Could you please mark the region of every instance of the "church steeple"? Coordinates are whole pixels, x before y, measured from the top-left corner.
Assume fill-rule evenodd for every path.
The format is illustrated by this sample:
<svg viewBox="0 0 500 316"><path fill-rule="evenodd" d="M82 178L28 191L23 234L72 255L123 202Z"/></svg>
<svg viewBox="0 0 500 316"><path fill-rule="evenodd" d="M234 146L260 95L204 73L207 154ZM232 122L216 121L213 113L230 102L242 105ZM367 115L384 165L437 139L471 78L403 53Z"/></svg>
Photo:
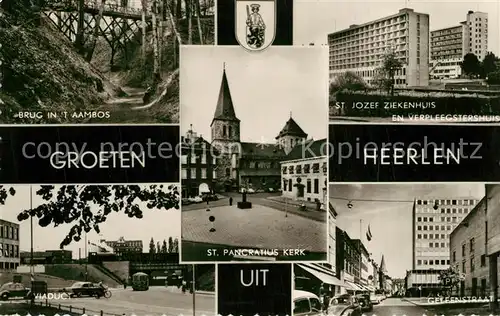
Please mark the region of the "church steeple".
<svg viewBox="0 0 500 316"><path fill-rule="evenodd" d="M386 265L385 262L384 255L382 255L380 266L379 270L383 273L387 273Z"/></svg>
<svg viewBox="0 0 500 316"><path fill-rule="evenodd" d="M225 67L225 63L224 62L223 75L216 107L212 124L214 120L237 121L241 121L237 117L234 108L231 95Z"/></svg>

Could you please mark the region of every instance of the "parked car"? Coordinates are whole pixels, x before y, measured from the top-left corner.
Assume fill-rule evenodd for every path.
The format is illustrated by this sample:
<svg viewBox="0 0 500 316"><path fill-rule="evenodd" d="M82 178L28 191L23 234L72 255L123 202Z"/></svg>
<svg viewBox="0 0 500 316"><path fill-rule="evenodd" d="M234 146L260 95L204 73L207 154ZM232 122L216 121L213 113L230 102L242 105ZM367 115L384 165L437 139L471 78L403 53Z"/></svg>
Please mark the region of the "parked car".
<svg viewBox="0 0 500 316"><path fill-rule="evenodd" d="M370 300L372 303L373 304L379 304L381 303L381 299L379 295L374 293L371 293L370 296Z"/></svg>
<svg viewBox="0 0 500 316"><path fill-rule="evenodd" d="M343 316L361 316L362 314L361 306L354 296L347 294L344 294L333 297L330 301L328 308L328 315Z"/></svg>
<svg viewBox="0 0 500 316"><path fill-rule="evenodd" d="M386 295L382 293L376 295L379 297L380 302L381 302L386 299Z"/></svg>
<svg viewBox="0 0 500 316"><path fill-rule="evenodd" d="M273 188L268 188L267 191L271 193L275 192L275 189Z"/></svg>
<svg viewBox="0 0 500 316"><path fill-rule="evenodd" d="M203 202L203 201L202 197L198 196L194 196L196 197L192 197L188 199L192 202L190 203L199 203Z"/></svg>
<svg viewBox="0 0 500 316"><path fill-rule="evenodd" d="M11 298L23 298L27 299L30 298L31 292L30 288L26 288L22 283L19 283L10 282L3 284L0 288L0 299L3 300L7 300Z"/></svg>
<svg viewBox="0 0 500 316"><path fill-rule="evenodd" d="M216 194L206 193L207 194L203 194L202 197L204 201L217 201L219 199L217 195Z"/></svg>
<svg viewBox="0 0 500 316"><path fill-rule="evenodd" d="M318 296L312 293L306 291L298 290L293 290L293 316L323 316L324 314L322 309L322 305Z"/></svg>
<svg viewBox="0 0 500 316"><path fill-rule="evenodd" d="M192 204L191 200L188 198L182 198L181 202L183 206L184 205L188 205Z"/></svg>
<svg viewBox="0 0 500 316"><path fill-rule="evenodd" d="M259 189L255 190L255 193L265 193L265 190L263 189Z"/></svg>
<svg viewBox="0 0 500 316"><path fill-rule="evenodd" d="M105 297L109 298L111 296L111 292L107 289L100 285L89 282L76 282L68 289L66 289L66 292L69 292L70 297L77 297L88 296L100 298L101 297Z"/></svg>
<svg viewBox="0 0 500 316"><path fill-rule="evenodd" d="M362 311L366 311L371 312L373 309L373 305L371 301L370 296L369 294L359 294L355 296L360 305Z"/></svg>
<svg viewBox="0 0 500 316"><path fill-rule="evenodd" d="M253 189L252 188L248 188L247 191L248 194L252 194L257 192Z"/></svg>

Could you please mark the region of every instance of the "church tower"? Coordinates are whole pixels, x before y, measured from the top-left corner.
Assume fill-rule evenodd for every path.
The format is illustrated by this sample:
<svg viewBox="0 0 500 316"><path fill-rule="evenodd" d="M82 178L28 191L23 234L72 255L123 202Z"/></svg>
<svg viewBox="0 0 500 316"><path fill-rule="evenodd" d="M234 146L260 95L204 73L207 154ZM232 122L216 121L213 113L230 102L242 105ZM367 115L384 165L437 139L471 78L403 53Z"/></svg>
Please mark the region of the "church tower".
<svg viewBox="0 0 500 316"><path fill-rule="evenodd" d="M285 125L276 138L278 145L286 152L284 153L288 155L293 148L297 145L303 143L307 139L307 135L297 123L293 119L291 113L289 119Z"/></svg>
<svg viewBox="0 0 500 316"><path fill-rule="evenodd" d="M217 175L218 181L222 183L227 191L232 190L238 187L238 172L239 158L241 149L240 138L240 121L237 117L234 109L225 68L225 64L224 66L221 85L214 115L211 125L212 144L221 154L218 159L217 166Z"/></svg>

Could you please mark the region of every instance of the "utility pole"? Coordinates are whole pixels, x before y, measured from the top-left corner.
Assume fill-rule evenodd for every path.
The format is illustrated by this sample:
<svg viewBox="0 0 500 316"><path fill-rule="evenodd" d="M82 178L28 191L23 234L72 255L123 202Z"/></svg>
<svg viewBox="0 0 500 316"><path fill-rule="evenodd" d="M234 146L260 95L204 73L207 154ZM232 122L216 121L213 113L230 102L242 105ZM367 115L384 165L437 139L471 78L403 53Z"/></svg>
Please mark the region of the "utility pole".
<svg viewBox="0 0 500 316"><path fill-rule="evenodd" d="M30 184L30 238L31 236L30 243L30 274L32 286L31 286L33 289L33 282L35 281L34 276L34 267L33 263L34 259L34 253L33 246L34 242L33 225L33 216L31 213L33 209L32 196L32 187ZM31 295L31 304L34 304L34 295Z"/></svg>
<svg viewBox="0 0 500 316"><path fill-rule="evenodd" d="M196 302L196 297L195 292L196 294L195 277L195 266L193 263L192 272L192 282L193 300L193 316L196 316L196 308L195 310Z"/></svg>
<svg viewBox="0 0 500 316"><path fill-rule="evenodd" d="M85 231L85 281L88 281L88 256L87 245L88 243L87 238L87 234Z"/></svg>

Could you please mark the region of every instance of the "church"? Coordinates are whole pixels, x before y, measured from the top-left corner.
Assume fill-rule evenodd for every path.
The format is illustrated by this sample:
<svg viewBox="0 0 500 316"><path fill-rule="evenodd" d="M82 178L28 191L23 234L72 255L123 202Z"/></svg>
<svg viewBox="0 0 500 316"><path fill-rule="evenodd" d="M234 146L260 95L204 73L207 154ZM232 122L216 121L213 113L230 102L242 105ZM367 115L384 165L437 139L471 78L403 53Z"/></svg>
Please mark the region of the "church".
<svg viewBox="0 0 500 316"><path fill-rule="evenodd" d="M211 143L220 153L217 162L217 184L215 190L219 192L237 191L241 188L249 188L259 191L276 191L282 188L281 171L281 165L296 146L304 143L308 136L291 116L285 123L283 127L276 135L276 142L267 144L243 141L240 132L240 120L237 116L231 95L226 71L224 68L215 112L211 124Z"/></svg>

